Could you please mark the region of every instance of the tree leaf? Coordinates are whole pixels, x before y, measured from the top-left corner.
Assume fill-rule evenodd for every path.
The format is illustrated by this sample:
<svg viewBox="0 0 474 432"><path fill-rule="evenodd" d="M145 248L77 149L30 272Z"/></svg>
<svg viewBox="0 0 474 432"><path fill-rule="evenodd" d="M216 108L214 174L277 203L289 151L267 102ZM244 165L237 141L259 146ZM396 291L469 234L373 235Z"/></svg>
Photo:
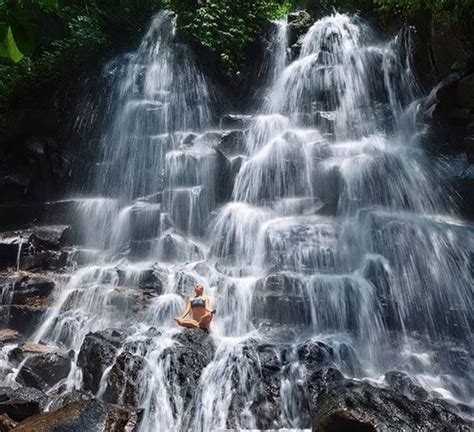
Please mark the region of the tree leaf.
<svg viewBox="0 0 474 432"><path fill-rule="evenodd" d="M16 45L23 55L30 56L33 54L34 46L35 46L34 39L34 25L32 20L28 13L21 9L16 11L11 16L9 21Z"/></svg>
<svg viewBox="0 0 474 432"><path fill-rule="evenodd" d="M0 41L0 56L7 58L11 60L16 63L20 61L24 57L18 48L15 41L12 30L9 25L6 30L6 32L4 28L0 29L0 35L2 35L2 39ZM0 27L7 26L4 24L0 24Z"/></svg>

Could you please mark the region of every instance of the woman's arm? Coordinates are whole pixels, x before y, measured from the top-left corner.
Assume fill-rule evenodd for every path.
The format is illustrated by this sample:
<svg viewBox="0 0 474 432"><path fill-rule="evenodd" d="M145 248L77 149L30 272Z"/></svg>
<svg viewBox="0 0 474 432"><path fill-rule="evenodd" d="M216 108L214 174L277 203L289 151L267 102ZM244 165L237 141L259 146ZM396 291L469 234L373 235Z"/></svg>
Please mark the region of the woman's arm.
<svg viewBox="0 0 474 432"><path fill-rule="evenodd" d="M191 301L189 298L186 305L186 308L182 316L180 317L183 319L188 315L191 309Z"/></svg>

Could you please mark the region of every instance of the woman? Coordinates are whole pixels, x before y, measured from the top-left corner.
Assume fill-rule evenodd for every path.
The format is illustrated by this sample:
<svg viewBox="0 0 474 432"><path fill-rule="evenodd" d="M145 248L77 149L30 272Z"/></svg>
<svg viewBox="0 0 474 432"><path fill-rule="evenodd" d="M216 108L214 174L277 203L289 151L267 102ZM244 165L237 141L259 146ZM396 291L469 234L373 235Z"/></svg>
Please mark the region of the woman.
<svg viewBox="0 0 474 432"><path fill-rule="evenodd" d="M216 311L209 308L209 301L207 297L203 296L204 286L200 282L194 286L195 292L195 296L189 299L187 303L186 309L181 317L175 317L174 320L181 326L189 328L195 328L208 329L211 321ZM192 310L192 319L186 317Z"/></svg>

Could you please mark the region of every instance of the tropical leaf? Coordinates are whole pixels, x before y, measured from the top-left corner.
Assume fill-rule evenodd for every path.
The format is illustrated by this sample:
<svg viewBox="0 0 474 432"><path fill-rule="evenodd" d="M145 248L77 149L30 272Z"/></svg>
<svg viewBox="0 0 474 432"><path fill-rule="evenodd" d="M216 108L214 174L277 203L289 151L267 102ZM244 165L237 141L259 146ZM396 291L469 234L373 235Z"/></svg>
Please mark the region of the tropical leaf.
<svg viewBox="0 0 474 432"><path fill-rule="evenodd" d="M32 56L35 45L35 41L34 32L35 27L31 18L29 14L20 9L11 14L8 24L10 25L14 38L16 45L23 55L28 56Z"/></svg>
<svg viewBox="0 0 474 432"><path fill-rule="evenodd" d="M0 57L8 58L9 59L16 63L20 61L24 57L21 51L19 50L15 41L11 27L3 23L0 23Z"/></svg>

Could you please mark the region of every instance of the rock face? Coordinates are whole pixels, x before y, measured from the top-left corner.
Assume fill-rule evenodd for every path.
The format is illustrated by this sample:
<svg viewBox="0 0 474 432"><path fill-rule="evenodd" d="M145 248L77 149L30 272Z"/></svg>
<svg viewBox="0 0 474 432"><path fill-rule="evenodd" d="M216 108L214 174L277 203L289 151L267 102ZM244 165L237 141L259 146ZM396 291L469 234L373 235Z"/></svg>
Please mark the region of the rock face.
<svg viewBox="0 0 474 432"><path fill-rule="evenodd" d="M211 338L208 333L198 329L186 329L175 336L177 344L163 351L161 358L169 361L170 368L176 376L175 378L180 390L183 400L187 401L191 401L196 387L202 372L207 365L212 360L215 348Z"/></svg>
<svg viewBox="0 0 474 432"><path fill-rule="evenodd" d="M390 389L411 399L420 400L426 400L428 397L428 392L419 386L415 384L411 378L406 374L402 372L395 371L391 371L386 373L384 377L385 382Z"/></svg>
<svg viewBox="0 0 474 432"><path fill-rule="evenodd" d="M473 92L474 82L474 60L472 58L454 65L449 75L444 78L433 90L422 106L424 120L428 125L428 132L424 140L427 146L432 150L443 153L448 159L452 159L454 154L455 162L448 161L448 166L454 163L456 174L452 179L447 174L443 180L447 180L462 199L461 208L463 216L469 219L473 220L474 197L472 193L474 182L472 174L472 165L474 161L474 96ZM463 167L458 167L462 161Z"/></svg>
<svg viewBox="0 0 474 432"><path fill-rule="evenodd" d="M314 20L308 12L303 10L291 13L288 15L289 35L289 43L290 47L297 43L298 39L310 28L314 21Z"/></svg>
<svg viewBox="0 0 474 432"><path fill-rule="evenodd" d="M115 360L116 354L118 350L124 342L124 335L121 331L110 329L101 332L93 333L89 333L86 337L82 345L78 358L78 365L83 369L83 375L84 389L96 393L99 388L101 378L106 368L113 365Z"/></svg>
<svg viewBox="0 0 474 432"><path fill-rule="evenodd" d="M366 383L347 380L337 380L329 385L319 394L313 413L313 430L320 432L333 432L346 430L362 432L395 431L407 430L426 431L470 431L470 425L460 417L436 405L427 402L413 401L390 390L376 388Z"/></svg>
<svg viewBox="0 0 474 432"><path fill-rule="evenodd" d="M42 390L47 390L63 379L67 377L71 368L71 363L70 359L55 353L48 353L29 357L28 357L21 368L18 375L18 381L22 382L24 385Z"/></svg>
<svg viewBox="0 0 474 432"><path fill-rule="evenodd" d="M107 386L104 395L104 400L115 404L136 407L138 406L138 391L140 387L140 380L142 371L144 367L144 360L140 357L126 352L119 355L114 365L107 376Z"/></svg>
<svg viewBox="0 0 474 432"><path fill-rule="evenodd" d="M55 139L49 136L25 136L25 131L22 131L22 138L13 139L7 142L2 138L2 163L0 167L0 202L20 202L26 198L31 201L37 201L44 200L52 196L58 188L58 182L65 168L66 162ZM33 213L29 218L33 219Z"/></svg>
<svg viewBox="0 0 474 432"><path fill-rule="evenodd" d="M67 432L71 431L92 432L135 432L139 419L137 413L132 411L128 411L105 404L98 400L94 399L89 401L74 402L64 407L52 412L48 412L34 416L24 421L17 426L15 430L21 432Z"/></svg>
<svg viewBox="0 0 474 432"><path fill-rule="evenodd" d="M34 270L39 269L43 270L52 269L56 270L66 265L68 255L64 248L69 245L72 238L71 229L70 225L41 225L25 229L14 231L6 231L0 233L0 270L19 266L20 270Z"/></svg>
<svg viewBox="0 0 474 432"><path fill-rule="evenodd" d="M17 331L21 333L26 334L36 327L46 311L47 307L48 298L54 289L56 285L55 281L48 276L35 273L31 273L21 272L14 275L8 274L0 275L0 289L2 301L0 308L0 319L3 326Z"/></svg>
<svg viewBox="0 0 474 432"><path fill-rule="evenodd" d="M7 388L0 388L0 414L6 415L11 419L17 422L20 422L29 417L40 413L45 406L47 399L46 394L34 388L23 387L15 390Z"/></svg>
<svg viewBox="0 0 474 432"><path fill-rule="evenodd" d="M0 319L3 325L24 334L31 332L39 324L47 309L45 306L39 304L37 305L22 305L0 306Z"/></svg>
<svg viewBox="0 0 474 432"><path fill-rule="evenodd" d="M310 318L310 314L308 308L308 302L303 292L301 281L289 273L282 272L270 275L260 281L257 285L253 294L254 297L253 302L254 307L253 314L255 323L262 321L271 321L276 324L304 324L309 322Z"/></svg>
<svg viewBox="0 0 474 432"><path fill-rule="evenodd" d="M4 304L8 303L16 305L31 304L34 299L46 299L53 290L55 286L55 282L51 278L36 274L27 274L23 273L18 276L0 276L0 288L3 292Z"/></svg>

